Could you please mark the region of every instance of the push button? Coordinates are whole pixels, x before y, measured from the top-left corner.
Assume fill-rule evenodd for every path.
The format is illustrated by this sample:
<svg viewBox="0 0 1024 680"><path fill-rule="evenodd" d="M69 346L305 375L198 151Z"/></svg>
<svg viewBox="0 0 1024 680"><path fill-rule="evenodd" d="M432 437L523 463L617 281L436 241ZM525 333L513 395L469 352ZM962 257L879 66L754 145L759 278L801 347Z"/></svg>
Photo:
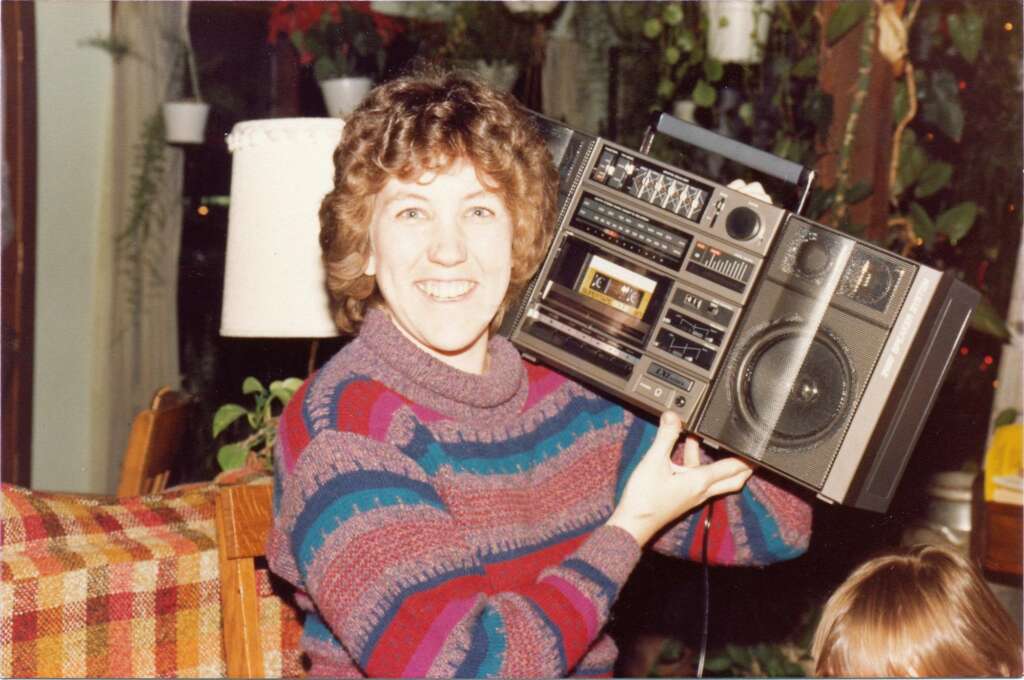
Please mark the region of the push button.
<svg viewBox="0 0 1024 680"><path fill-rule="evenodd" d="M669 406L672 402L674 391L667 387L642 379L638 381L635 392L655 401L664 407Z"/></svg>

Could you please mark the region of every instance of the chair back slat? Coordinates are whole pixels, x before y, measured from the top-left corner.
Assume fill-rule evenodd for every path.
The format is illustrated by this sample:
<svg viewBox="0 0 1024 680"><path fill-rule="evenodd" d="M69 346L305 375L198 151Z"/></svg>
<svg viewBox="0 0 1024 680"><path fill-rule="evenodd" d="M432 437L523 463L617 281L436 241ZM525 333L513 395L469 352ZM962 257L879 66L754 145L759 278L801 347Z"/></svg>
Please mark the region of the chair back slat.
<svg viewBox="0 0 1024 680"><path fill-rule="evenodd" d="M167 485L175 459L179 452L191 407L191 403L187 396L168 387L162 387L155 395L149 408L139 413L133 422L122 465L121 477L117 493L119 497L156 493L163 490Z"/></svg>

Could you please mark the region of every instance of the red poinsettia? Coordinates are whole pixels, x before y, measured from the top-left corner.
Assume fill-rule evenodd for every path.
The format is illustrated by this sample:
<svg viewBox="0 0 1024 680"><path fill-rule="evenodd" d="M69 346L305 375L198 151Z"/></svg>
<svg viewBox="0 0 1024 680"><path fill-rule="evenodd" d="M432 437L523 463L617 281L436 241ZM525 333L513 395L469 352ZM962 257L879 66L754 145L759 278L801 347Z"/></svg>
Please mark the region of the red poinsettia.
<svg viewBox="0 0 1024 680"><path fill-rule="evenodd" d="M374 11L366 1L329 2L310 1L275 2L268 23L268 43L275 44L282 34L287 35L298 51L302 65L313 63L317 80L347 75L366 74L379 70L383 65L386 48L405 27L402 22Z"/></svg>

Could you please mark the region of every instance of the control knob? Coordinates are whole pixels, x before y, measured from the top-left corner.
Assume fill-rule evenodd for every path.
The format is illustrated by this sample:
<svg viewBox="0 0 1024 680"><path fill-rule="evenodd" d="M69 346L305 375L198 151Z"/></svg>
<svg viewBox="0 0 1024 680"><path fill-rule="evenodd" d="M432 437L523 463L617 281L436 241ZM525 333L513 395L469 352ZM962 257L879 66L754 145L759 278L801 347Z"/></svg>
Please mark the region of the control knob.
<svg viewBox="0 0 1024 680"><path fill-rule="evenodd" d="M758 213L749 207L741 206L732 210L729 214L726 220L726 231L731 238L742 241L751 239L759 233L761 222Z"/></svg>

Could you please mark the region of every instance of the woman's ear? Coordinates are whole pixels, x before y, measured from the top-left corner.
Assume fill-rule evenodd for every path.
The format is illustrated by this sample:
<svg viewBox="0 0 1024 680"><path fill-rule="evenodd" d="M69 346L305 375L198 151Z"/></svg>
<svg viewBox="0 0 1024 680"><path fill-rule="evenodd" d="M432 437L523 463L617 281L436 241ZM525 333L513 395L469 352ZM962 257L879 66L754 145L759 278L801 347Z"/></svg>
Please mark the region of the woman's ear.
<svg viewBox="0 0 1024 680"><path fill-rule="evenodd" d="M369 276L374 276L376 271L376 266L375 257L372 251L372 247L371 246L370 251L367 255L366 260L364 267L364 275Z"/></svg>

